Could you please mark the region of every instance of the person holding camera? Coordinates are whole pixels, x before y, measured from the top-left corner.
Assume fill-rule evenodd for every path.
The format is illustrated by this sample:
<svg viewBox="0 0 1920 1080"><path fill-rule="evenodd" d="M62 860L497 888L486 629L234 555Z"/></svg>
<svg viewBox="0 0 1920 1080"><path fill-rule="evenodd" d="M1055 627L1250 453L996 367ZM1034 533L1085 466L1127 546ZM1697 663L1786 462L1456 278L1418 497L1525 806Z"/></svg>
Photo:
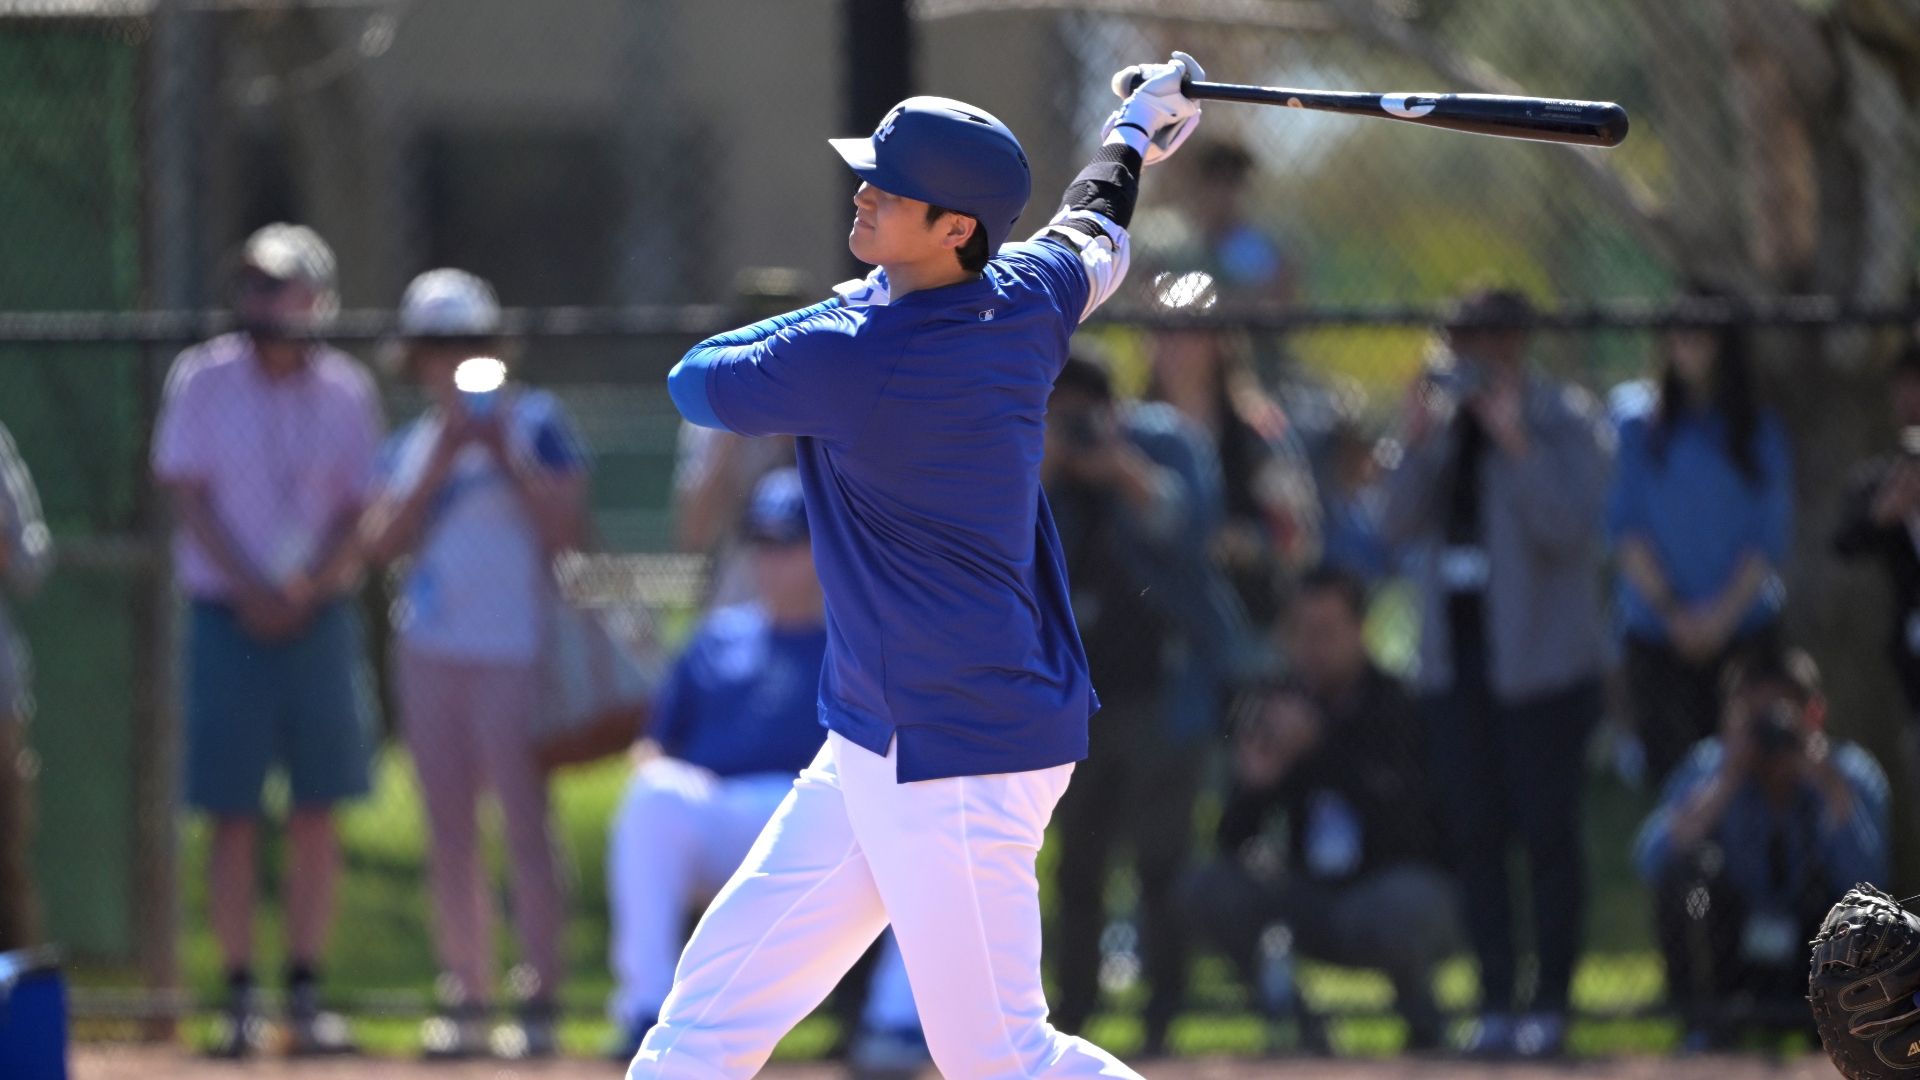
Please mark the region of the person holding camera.
<svg viewBox="0 0 1920 1080"><path fill-rule="evenodd" d="M1713 732L1721 713L1720 674L1729 658L1763 647L1778 637L1785 592L1779 571L1788 558L1793 504L1790 450L1783 424L1757 400L1746 326L1678 327L1663 335L1660 373L1646 408L1631 410L1618 421L1618 454L1608 512L1608 530L1615 555L1628 701L1651 779L1657 789L1696 741ZM1695 300L1726 300L1715 290L1695 285L1688 296Z"/></svg>
<svg viewBox="0 0 1920 1080"><path fill-rule="evenodd" d="M1243 619L1230 589L1209 560L1207 542L1224 514L1218 466L1204 437L1171 407L1154 403L1119 407L1107 370L1077 344L1056 381L1048 406L1042 482L1060 534L1076 618L1101 704L1087 757L1055 813L1060 850L1054 877L1057 929L1048 937L1058 990L1050 999L1053 1023L1064 1031L1083 1031L1098 1002L1109 870L1120 846L1130 847L1138 880L1138 924L1149 997L1144 1017L1147 1055L1159 1055L1185 992L1189 935L1175 895L1192 840L1192 814L1228 671L1246 642Z"/></svg>
<svg viewBox="0 0 1920 1080"><path fill-rule="evenodd" d="M491 286L465 271L436 268L413 279L400 302L401 370L429 397L429 409L390 439L377 470L376 497L361 530L367 553L378 564L407 559L403 592L394 608L394 670L404 737L417 773L431 836L429 871L444 1012L422 1026L423 1051L431 1058L462 1058L494 1050L507 1057L542 1057L554 1052L554 1007L562 963L563 898L549 820L547 772L536 752L536 711L543 706L542 657L553 556L578 546L584 530L589 454L557 398L547 392L508 386L499 356L500 310ZM517 1024L488 1033L495 950L493 896L480 845L478 802L489 788L499 803L512 883L512 911L526 968L512 981L521 1006Z"/></svg>
<svg viewBox="0 0 1920 1080"><path fill-rule="evenodd" d="M1857 465L1847 494L1842 522L1832 541L1836 553L1849 560L1876 560L1887 582L1891 617L1887 632L1888 655L1906 696L1911 729L1920 733L1920 338L1910 342L1894 364L1889 390L1892 418L1899 433L1898 451Z"/></svg>
<svg viewBox="0 0 1920 1080"><path fill-rule="evenodd" d="M1736 1023L1750 1021L1795 1028L1806 1025L1806 949L1834 897L1858 881L1886 885L1890 867L1889 783L1867 750L1825 735L1825 706L1814 661L1800 650L1773 648L1729 665L1720 735L1700 741L1669 780L1660 802L1641 828L1633 853L1636 868L1655 891L1655 921L1666 962L1670 997L1682 1012L1693 1050L1722 1046Z"/></svg>
<svg viewBox="0 0 1920 1080"><path fill-rule="evenodd" d="M1383 970L1394 985L1397 1009L1409 1025L1408 1050L1433 1050L1440 1045L1445 1027L1433 991L1433 971L1458 945L1455 883L1435 860L1438 838L1418 720L1406 687L1371 661L1365 641L1366 586L1343 569L1309 571L1296 590L1285 621L1284 645L1293 667L1291 680L1251 697L1233 736L1233 784L1222 800L1215 859L1192 873L1186 890L1191 918L1240 971L1270 1021L1300 1020L1302 1048L1325 1051L1325 1032L1285 977L1288 952L1327 962ZM1276 923L1292 935L1288 950L1261 945ZM1270 843L1268 824L1277 817L1285 820L1284 843Z"/></svg>
<svg viewBox="0 0 1920 1080"><path fill-rule="evenodd" d="M1451 363L1435 367L1410 387L1402 421L1403 459L1388 480L1382 527L1390 541L1403 545L1421 608L1417 686L1431 739L1432 766L1447 840L1462 881L1468 934L1480 964L1483 1013L1464 1049L1478 1056L1555 1057L1563 1047L1568 993L1580 936L1585 894L1580 818L1583 748L1600 712L1606 642L1599 595L1600 547L1610 436L1595 404L1579 390L1531 371L1528 353L1532 306L1518 292L1478 291L1460 302L1446 331ZM1524 850L1539 976L1529 1002L1516 999L1518 943L1511 908L1509 844L1516 839Z"/></svg>

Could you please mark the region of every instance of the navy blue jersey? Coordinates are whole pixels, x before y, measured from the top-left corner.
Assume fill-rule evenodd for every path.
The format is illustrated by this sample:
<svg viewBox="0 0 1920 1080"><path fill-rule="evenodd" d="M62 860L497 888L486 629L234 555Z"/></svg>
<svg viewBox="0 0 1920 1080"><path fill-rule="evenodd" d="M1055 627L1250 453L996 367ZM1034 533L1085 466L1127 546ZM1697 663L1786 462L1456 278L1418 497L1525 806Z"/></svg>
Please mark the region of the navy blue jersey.
<svg viewBox="0 0 1920 1080"><path fill-rule="evenodd" d="M1087 720L1098 707L1072 615L1058 536L1039 483L1047 400L1089 296L1088 273L1077 252L1060 242L1044 240L1005 246L978 279L906 295L886 307L847 308L828 303L716 337L690 351L669 381L687 418L749 435L796 434L814 553L826 597L830 646L819 689L822 718L832 730L878 754L897 736L899 781L1044 769L1079 760L1087 753Z"/></svg>
<svg viewBox="0 0 1920 1080"><path fill-rule="evenodd" d="M815 703L827 638L823 627L775 628L762 610L751 604L718 609L704 619L657 693L651 734L667 754L710 770L723 777L762 773L797 774L816 754L824 738Z"/></svg>

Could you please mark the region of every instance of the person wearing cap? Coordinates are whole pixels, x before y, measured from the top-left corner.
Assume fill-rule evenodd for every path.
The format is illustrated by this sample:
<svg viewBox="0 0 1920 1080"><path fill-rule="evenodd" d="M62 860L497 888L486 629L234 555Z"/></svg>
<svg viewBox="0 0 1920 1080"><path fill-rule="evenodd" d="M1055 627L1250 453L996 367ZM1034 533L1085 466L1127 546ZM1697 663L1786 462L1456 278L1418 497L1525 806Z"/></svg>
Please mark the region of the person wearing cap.
<svg viewBox="0 0 1920 1080"><path fill-rule="evenodd" d="M827 612L828 642L818 698L829 737L689 941L659 1019L630 1066L630 1077L749 1076L890 922L901 945L936 1066L949 1077L1137 1076L1106 1051L1050 1026L1040 975L1041 936L1035 858L1054 807L1088 745L1088 720L1099 707L1073 617L1060 546L1040 483L1047 400L1077 325L1121 283L1141 169L1174 153L1199 122L1199 105L1182 94L1182 79L1204 75L1192 58L1176 53L1170 62L1125 68L1114 80L1125 98L1054 217L1030 241L1007 243L1032 187L1026 157L1013 133L983 109L942 97L911 97L888 111L871 137L832 141L859 179L848 248L874 270L827 301L701 342L669 373L668 391L687 420L748 435L793 434Z"/></svg>
<svg viewBox="0 0 1920 1080"><path fill-rule="evenodd" d="M1612 436L1603 415L1587 394L1532 370L1528 354L1533 308L1523 295L1509 290L1482 290L1459 302L1445 334L1451 356L1415 380L1406 395L1401 423L1402 460L1387 480L1381 525L1390 542L1402 545L1421 611L1416 688L1431 740L1431 766L1448 842L1463 886L1466 929L1480 966L1483 1013L1465 1048L1478 1056L1556 1057L1564 1045L1568 992L1580 941L1585 895L1580 804L1585 741L1600 715L1606 636L1598 587ZM1516 921L1512 916L1509 847L1514 840L1525 852L1538 976L1529 999L1518 997Z"/></svg>
<svg viewBox="0 0 1920 1080"><path fill-rule="evenodd" d="M317 340L336 308L333 254L317 234L303 226L273 223L253 233L244 246L231 302L241 329L188 349L172 365L154 439L151 463L175 510L174 572L188 603L184 657L185 801L211 817L210 913L231 993L212 1051L238 1057L257 1049L265 1032L255 999L252 965L255 865L265 777L277 766L285 770L293 800L287 826L288 1044L296 1054L346 1049L344 1025L318 1008L318 973L331 924L340 857L333 816L337 804L367 793L373 742L360 621L352 597L360 572L354 534L383 426L374 381L357 361Z"/></svg>
<svg viewBox="0 0 1920 1080"><path fill-rule="evenodd" d="M409 558L401 598L394 608L394 665L403 734L419 777L430 832L429 869L444 1010L421 1031L429 1057L464 1057L486 1052L494 976L493 900L478 841L477 804L488 789L499 803L509 855L513 915L526 972L512 980L521 1000L519 1021L490 1040L506 1056L543 1056L554 1052L553 1007L561 973L564 905L550 828L546 772L537 757L535 715L544 694L541 660L553 555L579 546L583 525L589 455L559 401L546 392L502 384L500 308L488 283L462 270L438 269L421 274L407 288L399 312L401 370L429 396L429 408L390 440L376 469L375 498L362 527L368 557L381 564Z"/></svg>
<svg viewBox="0 0 1920 1080"><path fill-rule="evenodd" d="M819 674L828 646L824 604L814 566L799 474L790 467L770 472L755 485L738 530L749 551L750 597L741 603L716 608L700 622L657 692L649 738L610 829L607 869L611 923L610 960L616 983L609 1010L626 1038L614 1056L629 1061L656 1020L670 988L690 906L711 898L733 873L825 738L816 705ZM883 1027L917 1027L910 992L895 952L876 976L868 1014L894 1018Z"/></svg>

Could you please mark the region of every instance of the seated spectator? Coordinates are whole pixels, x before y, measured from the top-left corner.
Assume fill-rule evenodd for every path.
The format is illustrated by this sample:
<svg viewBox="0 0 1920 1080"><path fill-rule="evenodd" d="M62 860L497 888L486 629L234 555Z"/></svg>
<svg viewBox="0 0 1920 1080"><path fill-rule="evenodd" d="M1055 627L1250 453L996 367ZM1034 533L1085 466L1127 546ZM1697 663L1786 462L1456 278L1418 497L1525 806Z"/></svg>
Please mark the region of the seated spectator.
<svg viewBox="0 0 1920 1080"><path fill-rule="evenodd" d="M1292 951L1327 963L1383 969L1395 988L1397 1007L1409 1026L1408 1048L1426 1049L1440 1046L1444 1025L1432 989L1433 970L1457 945L1454 883L1433 861L1438 842L1413 702L1405 689L1371 662L1363 640L1364 586L1342 570L1321 569L1303 578L1286 621L1286 645L1298 681L1261 696L1235 734L1234 779L1221 813L1216 860L1195 875L1190 894L1194 924L1228 954L1273 1020L1297 1007L1305 1046L1325 1050L1320 1025L1286 982L1262 966L1262 937L1276 922L1290 931ZM1275 811L1285 814L1287 836L1277 858L1259 834Z"/></svg>
<svg viewBox="0 0 1920 1080"><path fill-rule="evenodd" d="M667 676L656 699L652 737L659 752L643 757L628 787L610 830L607 870L611 921L610 961L616 984L609 1010L621 1033L608 1056L623 1061L633 1058L670 990L691 913L725 885L825 738L817 707L817 690L827 642L823 597L814 569L798 472L783 468L763 477L751 495L741 533L750 546L754 595L748 602L715 610L704 618ZM867 1030L855 1044L855 1056L898 1057L900 1043L911 1044L921 1064L928 1060L901 960L889 934L865 1014Z"/></svg>
<svg viewBox="0 0 1920 1080"><path fill-rule="evenodd" d="M1618 419L1618 454L1607 516L1618 570L1618 607L1624 623L1626 680L1630 707L1652 781L1662 783L1696 741L1712 733L1722 712L1719 675L1729 657L1764 648L1778 636L1784 593L1778 571L1787 558L1792 504L1789 446L1780 420L1756 400L1745 326L1675 329L1664 335L1657 387L1643 409ZM1695 299L1717 299L1718 295L1696 287Z"/></svg>
<svg viewBox="0 0 1920 1080"><path fill-rule="evenodd" d="M380 464L377 497L362 531L370 558L385 563L410 556L401 600L394 606L394 671L403 734L417 773L430 832L429 869L443 1011L421 1029L427 1057L462 1058L497 1050L508 1057L547 1056L554 1051L554 1000L561 974L564 903L549 822L548 782L535 746L543 689L541 654L554 555L578 546L583 527L588 457L559 401L546 392L468 381L486 367L499 380L499 306L488 283L461 270L441 269L421 274L407 289L400 308L403 371L432 401L426 412L392 438ZM477 814L482 796L489 788L498 802L510 857L513 915L528 976L513 979L521 1016L495 1037L488 1032L495 951L493 893L482 858Z"/></svg>
<svg viewBox="0 0 1920 1080"><path fill-rule="evenodd" d="M1633 856L1641 876L1656 889L1655 921L1666 962L1670 1000L1683 1012L1690 1047L1705 1049L1724 1041L1734 1020L1770 1021L1806 1026L1806 948L1833 898L1856 882L1887 884L1890 854L1888 781L1866 750L1824 735L1824 706L1814 662L1801 651L1775 649L1735 663L1728 673L1722 732L1698 743L1668 782L1660 803L1640 830Z"/></svg>

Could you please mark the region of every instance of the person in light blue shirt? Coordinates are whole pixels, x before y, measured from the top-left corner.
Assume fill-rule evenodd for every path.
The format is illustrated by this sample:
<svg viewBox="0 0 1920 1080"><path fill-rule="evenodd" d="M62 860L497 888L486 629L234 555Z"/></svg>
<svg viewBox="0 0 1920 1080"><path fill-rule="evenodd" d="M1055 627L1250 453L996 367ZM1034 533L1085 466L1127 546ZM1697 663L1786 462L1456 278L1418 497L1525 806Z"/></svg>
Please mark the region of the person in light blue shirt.
<svg viewBox="0 0 1920 1080"><path fill-rule="evenodd" d="M1036 858L1050 817L1088 743L1088 722L1098 706L1072 610L1059 537L1040 483L1047 403L1077 325L1121 283L1141 170L1174 153L1200 120L1182 82L1204 72L1178 52L1169 62L1124 68L1112 84L1125 97L1054 217L1030 241L1006 243L1032 188L1026 154L1009 128L980 108L946 98L912 97L888 111L870 137L832 141L859 180L848 247L873 273L837 288L837 299L710 339L691 350L668 376L669 394L688 421L748 435L793 434L829 631L818 705L829 736L688 943L660 1016L629 1068L629 1078L749 1076L888 923L898 939L936 1067L951 1077L1137 1077L1108 1052L1052 1027L1040 978L1041 932Z"/></svg>
<svg viewBox="0 0 1920 1080"><path fill-rule="evenodd" d="M1657 390L1638 399L1645 405L1617 415L1618 452L1607 521L1618 575L1617 598L1631 708L1652 781L1663 782L1694 742L1714 731L1720 715L1719 677L1726 660L1776 640L1784 593L1779 574L1788 557L1793 504L1790 452L1783 426L1756 398L1745 327L1731 326L1681 329L1666 334Z"/></svg>
<svg viewBox="0 0 1920 1080"><path fill-rule="evenodd" d="M1634 865L1655 892L1655 923L1666 960L1669 997L1685 1016L1691 1044L1702 1050L1725 1040L1737 1020L1805 1027L1806 950L1832 899L1857 882L1889 885L1891 824L1888 780L1864 748L1825 735L1825 704L1812 658L1797 650L1774 649L1731 663L1727 687L1728 705L1719 735L1698 742L1666 784L1660 803L1642 826L1633 849ZM1743 1015L1732 1015L1735 996L1748 1001Z"/></svg>

